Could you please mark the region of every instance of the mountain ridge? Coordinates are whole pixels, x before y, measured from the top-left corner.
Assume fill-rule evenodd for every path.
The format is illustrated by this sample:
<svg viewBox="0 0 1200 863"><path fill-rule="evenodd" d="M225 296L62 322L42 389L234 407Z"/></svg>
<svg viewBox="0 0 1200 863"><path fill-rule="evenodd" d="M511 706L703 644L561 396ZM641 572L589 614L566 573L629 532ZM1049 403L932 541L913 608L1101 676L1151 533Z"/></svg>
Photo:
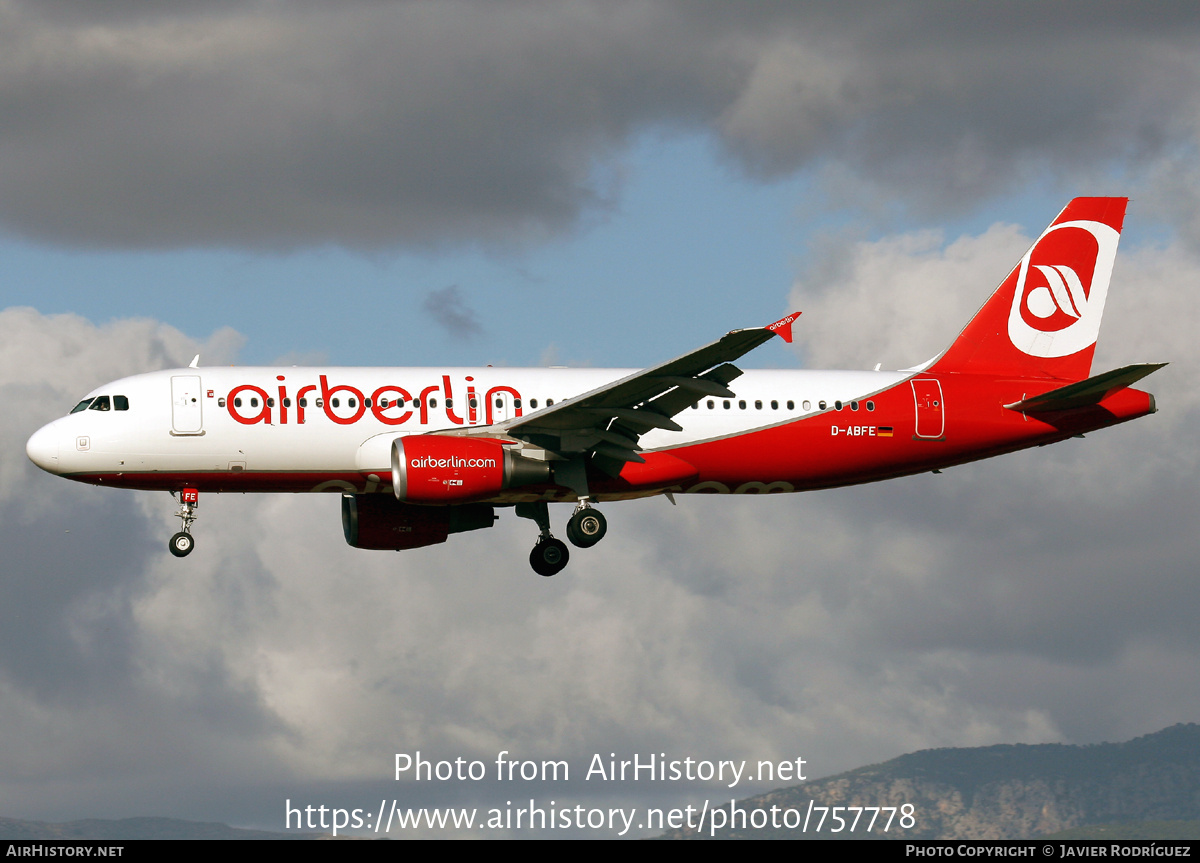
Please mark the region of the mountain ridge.
<svg viewBox="0 0 1200 863"><path fill-rule="evenodd" d="M928 749L826 778L775 790L736 802L742 810L779 808L808 811L810 799L815 807L865 807L913 805L916 824L906 831L894 823L885 835L879 828L869 837L862 833L869 814L865 814L856 832L831 833L828 825L821 833L768 826L762 829L737 824L717 832L711 838L907 838L936 839L1025 839L1094 824L1152 821L1186 821L1200 819L1200 724L1180 724L1121 743L1072 744L1001 744L987 747ZM710 838L711 830L681 829L664 834L664 838ZM849 820L854 813L841 813Z"/></svg>

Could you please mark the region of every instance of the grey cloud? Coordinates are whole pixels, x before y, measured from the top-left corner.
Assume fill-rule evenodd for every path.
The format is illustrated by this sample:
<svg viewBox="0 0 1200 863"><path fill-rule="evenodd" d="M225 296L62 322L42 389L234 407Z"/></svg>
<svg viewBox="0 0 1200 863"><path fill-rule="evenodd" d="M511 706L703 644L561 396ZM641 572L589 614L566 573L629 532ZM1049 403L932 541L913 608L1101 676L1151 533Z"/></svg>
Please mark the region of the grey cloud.
<svg viewBox="0 0 1200 863"><path fill-rule="evenodd" d="M0 725L4 725L4 773L29 779L29 797L10 786L0 790L9 811L83 813L77 802L88 798L93 812L104 808L114 781L125 792L155 778L140 773L140 764L162 752L202 770L208 755L220 762L243 728L271 722L254 700L210 663L194 669L173 668L170 688L148 678L147 647L138 627L139 607L153 588L152 562L161 555L162 541L148 526L136 493L96 489L47 476L24 458L24 441L39 425L64 413L80 396L106 380L157 368L185 365L197 351L212 360L234 359L239 337L231 331L220 331L205 343L190 339L169 327L147 320L119 321L100 327L72 315L44 316L30 309L0 310L0 397L10 408L0 421L0 524L5 550L0 578ZM208 747L215 738L227 738L221 752ZM154 496L162 510L171 506L170 498Z"/></svg>
<svg viewBox="0 0 1200 863"><path fill-rule="evenodd" d="M458 285L451 285L444 288L431 290L422 303L422 309L433 318L435 322L454 338L468 338L479 335L483 330L476 313L467 304Z"/></svg>
<svg viewBox="0 0 1200 863"><path fill-rule="evenodd" d="M83 6L12 1L0 10L0 223L14 233L42 240L100 246L225 246L289 248L322 242L364 247L530 243L570 230L586 214L606 211L621 192L603 169L633 136L648 129L712 134L741 167L765 179L810 166L841 166L870 188L882 186L915 206L958 209L1052 168L1057 176L1095 176L1157 161L1195 141L1196 15L1183 5L1158 5L1152 15L1122 5L984 7L867 3L837 7L758 4L735 12L708 4L630 2L210 3L179 13L164 5Z"/></svg>
<svg viewBox="0 0 1200 863"><path fill-rule="evenodd" d="M101 328L72 315L43 316L31 309L0 310L0 399L19 410L5 411L0 423L0 523L21 540L8 543L0 583L4 621L0 626L0 672L46 699L77 701L128 678L132 654L131 602L142 586L142 571L151 552L131 493L109 494L63 482L52 483L24 457L24 441L42 424L64 413L84 394L102 382L145 370L185 365L196 351L207 353L211 359L233 358L239 336L223 330L201 344L166 326L149 321L120 321Z"/></svg>
<svg viewBox="0 0 1200 863"><path fill-rule="evenodd" d="M807 758L816 776L928 746L1123 738L1193 717L1199 647L1192 623L1200 459L1192 435L1200 410L1186 371L1198 362L1190 287L1200 276L1200 258L1177 245L1120 251L1097 368L1148 359L1175 363L1146 382L1160 396L1161 413L1081 440L888 483L798 496L658 499L606 505L610 536L554 580L533 577L524 562L536 530L507 512L494 529L455 537L446 545L399 554L353 550L342 541L336 495L208 496L201 505L197 552L182 562L167 555L164 541L175 528L167 496L84 488L42 474L24 462L23 436L97 382L206 349L153 321L115 322L104 327L19 309L0 312L0 389L28 410L6 415L0 455L0 538L13 565L0 584L16 630L0 639L0 778L0 792L40 817L155 814L215 817L278 826L280 799L329 788L431 801L424 789L390 782L391 753L419 748L430 757L554 757L581 769L593 752L667 752L696 757ZM912 363L942 348L1029 243L1028 232L1000 225L976 237L905 236L838 243L797 289L807 313L797 328L815 365L871 366L875 357ZM511 794L511 789L455 789L435 794Z"/></svg>
<svg viewBox="0 0 1200 863"><path fill-rule="evenodd" d="M132 22L46 21L29 8L10 13L7 41L6 164L8 224L19 232L64 241L105 244L290 246L314 242L339 242L354 246L538 239L570 225L582 210L604 205L610 192L592 183L592 169L639 119L652 119L667 105L692 103L701 95L680 58L652 61L652 31L665 26L663 15L637 5L549 7L538 4L354 4L271 7L249 4L230 14Z"/></svg>

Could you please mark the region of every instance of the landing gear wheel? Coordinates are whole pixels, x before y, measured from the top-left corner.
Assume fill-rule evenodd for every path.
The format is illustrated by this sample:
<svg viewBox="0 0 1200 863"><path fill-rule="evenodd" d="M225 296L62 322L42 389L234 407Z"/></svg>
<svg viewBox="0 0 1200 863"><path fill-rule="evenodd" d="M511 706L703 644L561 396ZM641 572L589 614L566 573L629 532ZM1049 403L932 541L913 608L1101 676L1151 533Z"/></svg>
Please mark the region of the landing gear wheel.
<svg viewBox="0 0 1200 863"><path fill-rule="evenodd" d="M530 563L535 572L541 576L548 577L555 575L565 567L569 560L569 551L565 543L560 540L551 537L540 540L530 553Z"/></svg>
<svg viewBox="0 0 1200 863"><path fill-rule="evenodd" d="M570 519L567 525L567 537L576 547L588 548L599 542L605 535L607 529L606 518L597 510L587 507L576 511Z"/></svg>
<svg viewBox="0 0 1200 863"><path fill-rule="evenodd" d="M195 545L194 539L189 533L179 532L172 536L169 542L169 549L172 554L177 557L184 557L191 553Z"/></svg>

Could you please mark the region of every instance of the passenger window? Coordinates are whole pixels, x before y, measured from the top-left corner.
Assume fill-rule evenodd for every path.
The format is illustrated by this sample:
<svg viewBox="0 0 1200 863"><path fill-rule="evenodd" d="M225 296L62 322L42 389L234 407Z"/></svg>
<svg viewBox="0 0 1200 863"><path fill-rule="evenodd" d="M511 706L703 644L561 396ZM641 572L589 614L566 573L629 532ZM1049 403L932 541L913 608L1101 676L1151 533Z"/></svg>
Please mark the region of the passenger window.
<svg viewBox="0 0 1200 863"><path fill-rule="evenodd" d="M340 399L336 397L331 399L331 405L334 409L340 407Z"/></svg>
<svg viewBox="0 0 1200 863"><path fill-rule="evenodd" d="M250 400L250 407L258 407L259 405L257 397L252 397Z"/></svg>
<svg viewBox="0 0 1200 863"><path fill-rule="evenodd" d="M85 410L92 401L92 398L87 398L78 403L70 412L71 414Z"/></svg>
<svg viewBox="0 0 1200 863"><path fill-rule="evenodd" d="M555 403L553 399L547 399L546 403L547 407L551 406Z"/></svg>
<svg viewBox="0 0 1200 863"><path fill-rule="evenodd" d="M820 400L818 404L819 409L823 411L827 409L827 404L825 400Z"/></svg>
<svg viewBox="0 0 1200 863"><path fill-rule="evenodd" d="M267 406L272 408L275 406L275 402L274 398L268 398L266 401Z"/></svg>
<svg viewBox="0 0 1200 863"><path fill-rule="evenodd" d="M707 401L707 406L710 410L715 408L715 403L712 399Z"/></svg>
<svg viewBox="0 0 1200 863"><path fill-rule="evenodd" d="M357 407L356 399L350 398L348 401L348 407L353 409Z"/></svg>
<svg viewBox="0 0 1200 863"><path fill-rule="evenodd" d="M530 402L531 409L537 409L538 405L538 400L533 398ZM474 407L476 406L474 398L471 401L471 406Z"/></svg>
<svg viewBox="0 0 1200 863"><path fill-rule="evenodd" d="M218 403L219 407L224 408L226 407L226 398L222 397L218 399Z"/></svg>
<svg viewBox="0 0 1200 863"><path fill-rule="evenodd" d="M518 409L522 407L522 400L518 398L514 400L514 408ZM449 400L447 400L447 404L449 407Z"/></svg>
<svg viewBox="0 0 1200 863"><path fill-rule="evenodd" d="M381 409L387 409L389 405L389 400L386 398L381 398L379 401L379 405Z"/></svg>
<svg viewBox="0 0 1200 863"><path fill-rule="evenodd" d="M430 408L437 408L437 402L436 398L431 398L427 401Z"/></svg>
<svg viewBox="0 0 1200 863"><path fill-rule="evenodd" d="M94 398L89 408L91 410L106 411L110 410L110 400L108 396L102 396Z"/></svg>
<svg viewBox="0 0 1200 863"><path fill-rule="evenodd" d="M323 408L323 398L316 398L315 404L317 408ZM336 406L336 400L334 400L335 404Z"/></svg>
<svg viewBox="0 0 1200 863"><path fill-rule="evenodd" d="M745 400L739 400L738 404L739 408L743 410L746 409L747 405Z"/></svg>
<svg viewBox="0 0 1200 863"><path fill-rule="evenodd" d="M291 408L292 404L290 397L286 397L288 398L284 398L282 403L285 408Z"/></svg>
<svg viewBox="0 0 1200 863"><path fill-rule="evenodd" d="M855 400L851 402L851 408L854 412L855 411L859 410L859 402Z"/></svg>
<svg viewBox="0 0 1200 863"><path fill-rule="evenodd" d="M495 406L496 408L500 408L503 406L503 402L501 398L496 398L495 401Z"/></svg>
<svg viewBox="0 0 1200 863"><path fill-rule="evenodd" d="M238 408L242 407L242 401L240 397L235 397L234 402L234 406Z"/></svg>
<svg viewBox="0 0 1200 863"><path fill-rule="evenodd" d="M398 408L403 408L405 405L405 399L401 397L395 401L394 406ZM415 406L415 399L414 404Z"/></svg>
<svg viewBox="0 0 1200 863"><path fill-rule="evenodd" d="M771 403L771 409L774 410L778 410L779 404L777 400L772 400Z"/></svg>
<svg viewBox="0 0 1200 863"><path fill-rule="evenodd" d="M875 405L873 401L868 400L866 403L866 409L869 411L875 411Z"/></svg>
<svg viewBox="0 0 1200 863"><path fill-rule="evenodd" d="M790 411L794 410L794 401L792 400L788 400L786 404L786 408Z"/></svg>
<svg viewBox="0 0 1200 863"><path fill-rule="evenodd" d="M755 408L759 410L763 409L762 408L762 404L761 400L756 400L755 403Z"/></svg>
<svg viewBox="0 0 1200 863"><path fill-rule="evenodd" d="M724 400L723 405L724 409L730 409L732 403L728 400Z"/></svg>
<svg viewBox="0 0 1200 863"><path fill-rule="evenodd" d="M802 403L802 407L805 412L811 410L811 402L808 400L804 400Z"/></svg>
<svg viewBox="0 0 1200 863"><path fill-rule="evenodd" d="M129 403L127 397L122 395L115 395L113 398L113 404L114 410L121 411L127 411L129 408Z"/></svg>
<svg viewBox="0 0 1200 863"><path fill-rule="evenodd" d="M836 400L834 404L835 410L840 411L843 409L843 404L840 400Z"/></svg>
<svg viewBox="0 0 1200 863"><path fill-rule="evenodd" d="M308 404L307 398L299 398L298 403L299 407L303 408L307 408Z"/></svg>

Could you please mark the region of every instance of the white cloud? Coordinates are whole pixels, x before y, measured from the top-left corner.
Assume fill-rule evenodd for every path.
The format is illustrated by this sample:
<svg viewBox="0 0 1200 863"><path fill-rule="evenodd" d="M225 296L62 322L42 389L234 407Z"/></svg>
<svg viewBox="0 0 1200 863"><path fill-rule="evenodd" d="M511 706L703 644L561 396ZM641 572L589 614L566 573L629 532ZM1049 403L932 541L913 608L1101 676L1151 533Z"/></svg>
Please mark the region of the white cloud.
<svg viewBox="0 0 1200 863"><path fill-rule="evenodd" d="M790 302L804 313L794 332L810 368L871 368L880 361L884 368L907 368L929 359L944 350L1033 242L1017 226L997 224L979 237L961 237L948 244L940 232L928 231L901 235L873 242L833 236L820 245L805 275L793 287Z"/></svg>

